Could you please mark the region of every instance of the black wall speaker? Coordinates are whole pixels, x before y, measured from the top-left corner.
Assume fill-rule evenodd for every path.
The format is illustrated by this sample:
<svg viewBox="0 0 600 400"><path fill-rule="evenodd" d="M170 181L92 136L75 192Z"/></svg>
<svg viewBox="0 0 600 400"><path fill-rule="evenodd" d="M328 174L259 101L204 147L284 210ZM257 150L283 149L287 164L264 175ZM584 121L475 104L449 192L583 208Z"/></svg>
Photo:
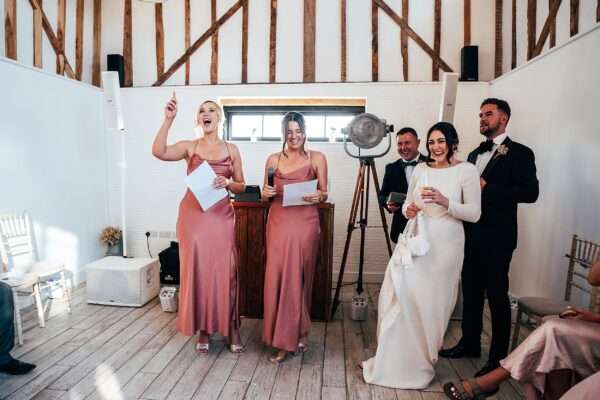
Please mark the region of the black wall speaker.
<svg viewBox="0 0 600 400"><path fill-rule="evenodd" d="M124 57L119 54L107 54L107 71L114 71L118 72L119 78L119 86L124 88Z"/></svg>
<svg viewBox="0 0 600 400"><path fill-rule="evenodd" d="M478 81L478 46L466 46L461 49L461 68L460 81Z"/></svg>

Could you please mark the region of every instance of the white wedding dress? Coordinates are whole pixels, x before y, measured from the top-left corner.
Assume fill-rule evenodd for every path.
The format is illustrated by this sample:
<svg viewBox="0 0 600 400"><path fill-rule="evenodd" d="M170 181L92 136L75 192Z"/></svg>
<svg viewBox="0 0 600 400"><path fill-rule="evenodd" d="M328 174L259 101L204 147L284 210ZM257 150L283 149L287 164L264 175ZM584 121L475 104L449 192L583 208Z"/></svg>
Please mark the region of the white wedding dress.
<svg viewBox="0 0 600 400"><path fill-rule="evenodd" d="M403 210L414 201L422 210L424 217L419 219L418 229L425 229L430 246L429 252L422 256L405 257L406 248L399 242L388 264L379 297L378 310L378 343L375 356L363 363L363 376L367 383L402 389L422 389L427 387L435 375L434 368L447 326L457 298L457 292L464 254L464 234L462 221L477 222L481 213L481 195L479 173L473 164L463 162L451 167L436 170L421 162L416 166L412 176ZM449 201L449 208L421 201L420 192L423 186L430 186L439 190Z"/></svg>

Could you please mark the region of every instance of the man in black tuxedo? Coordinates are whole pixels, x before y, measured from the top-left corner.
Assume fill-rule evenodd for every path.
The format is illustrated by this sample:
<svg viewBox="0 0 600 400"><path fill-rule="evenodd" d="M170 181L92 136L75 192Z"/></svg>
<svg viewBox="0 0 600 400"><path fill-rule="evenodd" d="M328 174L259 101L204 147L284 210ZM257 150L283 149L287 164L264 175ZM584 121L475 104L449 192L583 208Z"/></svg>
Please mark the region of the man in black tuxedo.
<svg viewBox="0 0 600 400"><path fill-rule="evenodd" d="M0 282L0 373L15 375L20 375L25 374L35 368L35 365L24 362L13 358L10 353L14 345L14 308L13 293L11 287L4 282Z"/></svg>
<svg viewBox="0 0 600 400"><path fill-rule="evenodd" d="M491 313L492 325L492 335L488 361L475 376L480 376L498 367L501 359L505 358L508 352L511 324L510 302L508 297L509 281L508 275L510 262L517 243L517 203L533 203L538 199L539 189L534 156L531 149L510 139L507 135L506 128L511 115L510 105L504 100L492 98L483 101L480 110L480 133L488 139L468 155L468 161L475 164L480 173L480 182L482 190L482 211L480 220L476 223L465 223L465 254L462 273L463 313L462 328L462 337L455 347L440 351L440 356L450 358L479 357L481 349L480 338L482 331L482 318L484 303L484 295L486 293Z"/></svg>
<svg viewBox="0 0 600 400"><path fill-rule="evenodd" d="M416 132L413 128L405 127L396 132L397 149L401 158L395 162L386 165L385 172L379 198L380 203L388 212L393 213L393 218L391 226L390 235L391 240L396 243L398 239L399 234L403 231L407 221L401 211L402 204L388 203L388 197L391 192L406 193L408 189L408 184L412 173L417 163L426 159L418 150L420 141Z"/></svg>

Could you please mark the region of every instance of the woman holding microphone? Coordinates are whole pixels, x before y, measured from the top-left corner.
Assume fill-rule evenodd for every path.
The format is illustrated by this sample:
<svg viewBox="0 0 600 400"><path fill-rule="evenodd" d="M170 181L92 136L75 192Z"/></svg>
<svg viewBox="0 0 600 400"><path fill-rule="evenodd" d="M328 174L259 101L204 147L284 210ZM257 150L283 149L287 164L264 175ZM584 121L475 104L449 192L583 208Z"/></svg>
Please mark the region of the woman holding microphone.
<svg viewBox="0 0 600 400"><path fill-rule="evenodd" d="M272 199L266 228L267 256L264 291L264 312L263 341L278 350L269 360L277 363L284 360L288 352L306 351L306 341L310 328L310 314L313 280L318 249L320 228L317 204L327 199L327 160L321 152L305 149L306 136L304 116L296 112L288 112L282 121L283 150L269 156L266 162L264 184L262 195L263 199ZM306 205L283 207L282 202L283 187L288 184L304 182L317 179L317 189L315 193L303 197Z"/></svg>

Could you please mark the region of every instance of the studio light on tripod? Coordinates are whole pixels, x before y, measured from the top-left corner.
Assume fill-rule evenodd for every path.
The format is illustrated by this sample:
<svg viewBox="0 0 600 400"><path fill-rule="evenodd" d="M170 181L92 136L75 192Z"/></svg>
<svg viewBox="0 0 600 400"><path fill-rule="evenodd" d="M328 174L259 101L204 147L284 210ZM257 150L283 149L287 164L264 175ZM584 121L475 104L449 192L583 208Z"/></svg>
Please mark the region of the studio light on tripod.
<svg viewBox="0 0 600 400"><path fill-rule="evenodd" d="M386 121L368 113L364 113L355 117L346 128L341 129L344 134L344 149L349 156L359 159L359 169L351 207L346 240L336 290L332 307L332 318L335 313L339 302L340 291L352 236L352 232L358 227L360 228L360 246L359 267L356 294L352 300L352 320L365 320L367 316L367 299L363 292L363 280L365 232L368 225L369 189L371 175L374 184L377 197L377 201L388 251L390 256L392 252L385 215L382 207L378 200L380 193L380 189L374 159L383 156L388 153L391 147L391 137L388 133L393 131L393 126L386 124ZM387 147L382 152L373 154L361 154L361 150L367 150L372 149L379 145L386 136L388 140ZM348 148L349 140L358 150L355 154ZM357 223L357 213L360 217Z"/></svg>

